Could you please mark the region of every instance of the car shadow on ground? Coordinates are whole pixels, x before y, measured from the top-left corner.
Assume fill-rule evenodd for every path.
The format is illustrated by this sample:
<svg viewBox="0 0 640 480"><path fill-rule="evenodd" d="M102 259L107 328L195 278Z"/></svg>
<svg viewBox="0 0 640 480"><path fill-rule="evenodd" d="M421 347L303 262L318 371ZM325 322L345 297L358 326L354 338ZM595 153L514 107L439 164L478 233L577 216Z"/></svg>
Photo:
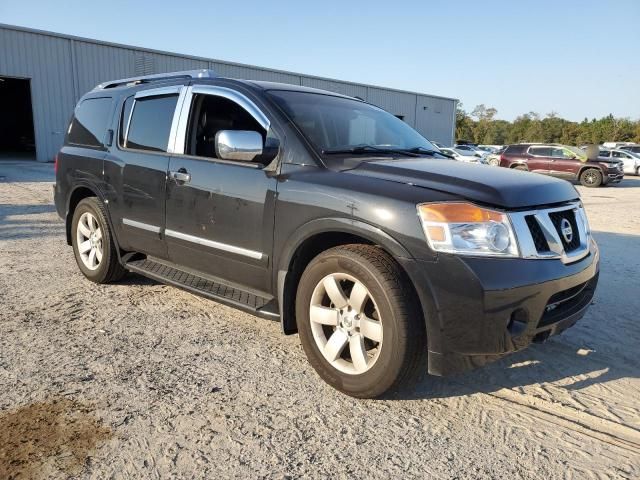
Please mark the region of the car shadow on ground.
<svg viewBox="0 0 640 480"><path fill-rule="evenodd" d="M33 218L32 215L36 215L47 214L55 212L55 207L51 204L0 204L0 239L5 240L25 239L35 237L65 235L64 223L60 219L40 218Z"/></svg>
<svg viewBox="0 0 640 480"><path fill-rule="evenodd" d="M560 337L549 340L546 344L534 345L523 351L512 354L496 362L472 371L447 377L426 376L417 384L402 391L396 392L388 398L395 400L413 400L457 397L478 393L491 393L504 389L510 389L547 383L568 390L580 390L595 384L600 384L619 379L638 376L637 366L627 365L620 365L618 359L604 355L566 343Z"/></svg>
<svg viewBox="0 0 640 480"><path fill-rule="evenodd" d="M36 162L35 160L29 161L16 161L9 159L0 158L0 182L9 183L38 182L55 182L55 175L53 163L48 163Z"/></svg>
<svg viewBox="0 0 640 480"><path fill-rule="evenodd" d="M621 182L617 184L613 185L607 186L607 188L640 188L640 176L629 175L627 174Z"/></svg>

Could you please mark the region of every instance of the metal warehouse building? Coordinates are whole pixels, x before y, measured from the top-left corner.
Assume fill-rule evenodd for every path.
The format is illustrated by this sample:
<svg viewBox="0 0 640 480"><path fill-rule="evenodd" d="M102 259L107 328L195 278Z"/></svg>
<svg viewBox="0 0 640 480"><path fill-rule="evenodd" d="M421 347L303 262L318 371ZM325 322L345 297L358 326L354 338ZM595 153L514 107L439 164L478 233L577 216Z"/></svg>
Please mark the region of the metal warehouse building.
<svg viewBox="0 0 640 480"><path fill-rule="evenodd" d="M456 99L380 87L198 57L111 43L8 25L0 24L0 158L20 151L24 157L35 150L35 159L43 162L50 161L61 146L69 117L78 99L98 84L108 80L173 71L199 69L211 69L221 76L245 79L274 81L323 89L361 98L394 114L415 128L427 138L448 145L454 142Z"/></svg>

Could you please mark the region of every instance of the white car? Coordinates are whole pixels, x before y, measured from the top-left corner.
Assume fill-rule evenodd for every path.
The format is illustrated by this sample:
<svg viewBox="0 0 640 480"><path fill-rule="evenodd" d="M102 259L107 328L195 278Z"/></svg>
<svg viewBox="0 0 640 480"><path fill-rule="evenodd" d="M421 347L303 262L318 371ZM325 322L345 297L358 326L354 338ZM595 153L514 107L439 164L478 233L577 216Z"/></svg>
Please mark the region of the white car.
<svg viewBox="0 0 640 480"><path fill-rule="evenodd" d="M480 157L485 157L490 153L488 152L478 148L477 146L465 145L455 145L453 148L457 150L470 152Z"/></svg>
<svg viewBox="0 0 640 480"><path fill-rule="evenodd" d="M487 163L484 158L477 155L472 151L467 150L463 150L456 148L441 148L440 151L454 158L455 160L460 161L467 163L472 163L485 164Z"/></svg>
<svg viewBox="0 0 640 480"><path fill-rule="evenodd" d="M597 158L610 158L622 160L624 165L624 173L638 175L640 175L640 153L617 149L610 150L600 150Z"/></svg>

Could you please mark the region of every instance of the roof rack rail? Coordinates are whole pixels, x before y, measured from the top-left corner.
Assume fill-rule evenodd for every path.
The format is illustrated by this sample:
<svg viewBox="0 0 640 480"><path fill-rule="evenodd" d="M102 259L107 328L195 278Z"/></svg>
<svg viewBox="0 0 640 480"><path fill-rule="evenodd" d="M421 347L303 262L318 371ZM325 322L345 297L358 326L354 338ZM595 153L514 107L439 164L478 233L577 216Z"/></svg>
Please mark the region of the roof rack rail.
<svg viewBox="0 0 640 480"><path fill-rule="evenodd" d="M133 84L133 85L158 81L185 78L183 79L194 78L214 78L219 76L212 70L208 69L201 69L199 70L180 71L141 76L128 78L104 82L96 86L94 90L113 88L124 85Z"/></svg>

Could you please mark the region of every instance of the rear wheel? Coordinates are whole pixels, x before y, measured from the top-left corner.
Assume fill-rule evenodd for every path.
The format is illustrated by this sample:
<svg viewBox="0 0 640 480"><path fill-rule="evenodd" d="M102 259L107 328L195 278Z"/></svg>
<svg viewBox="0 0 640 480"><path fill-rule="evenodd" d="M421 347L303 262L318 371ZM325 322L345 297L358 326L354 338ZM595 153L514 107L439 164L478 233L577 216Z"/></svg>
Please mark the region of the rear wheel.
<svg viewBox="0 0 640 480"><path fill-rule="evenodd" d="M603 181L603 177L601 172L598 169L590 168L583 171L580 175L580 182L583 186L588 187L599 187Z"/></svg>
<svg viewBox="0 0 640 480"><path fill-rule="evenodd" d="M333 387L349 395L361 398L372 398L380 396L387 391L415 381L426 371L426 338L423 318L411 296L412 288L404 273L391 257L377 247L366 245L347 245L333 248L317 256L306 268L300 281L296 301L296 315L301 342L310 363L320 376Z"/></svg>
<svg viewBox="0 0 640 480"><path fill-rule="evenodd" d="M113 237L107 221L106 212L101 202L96 197L89 197L80 201L74 212L72 223L72 244L77 264L82 272L88 279L97 283L106 283L119 280L126 272L119 262Z"/></svg>

